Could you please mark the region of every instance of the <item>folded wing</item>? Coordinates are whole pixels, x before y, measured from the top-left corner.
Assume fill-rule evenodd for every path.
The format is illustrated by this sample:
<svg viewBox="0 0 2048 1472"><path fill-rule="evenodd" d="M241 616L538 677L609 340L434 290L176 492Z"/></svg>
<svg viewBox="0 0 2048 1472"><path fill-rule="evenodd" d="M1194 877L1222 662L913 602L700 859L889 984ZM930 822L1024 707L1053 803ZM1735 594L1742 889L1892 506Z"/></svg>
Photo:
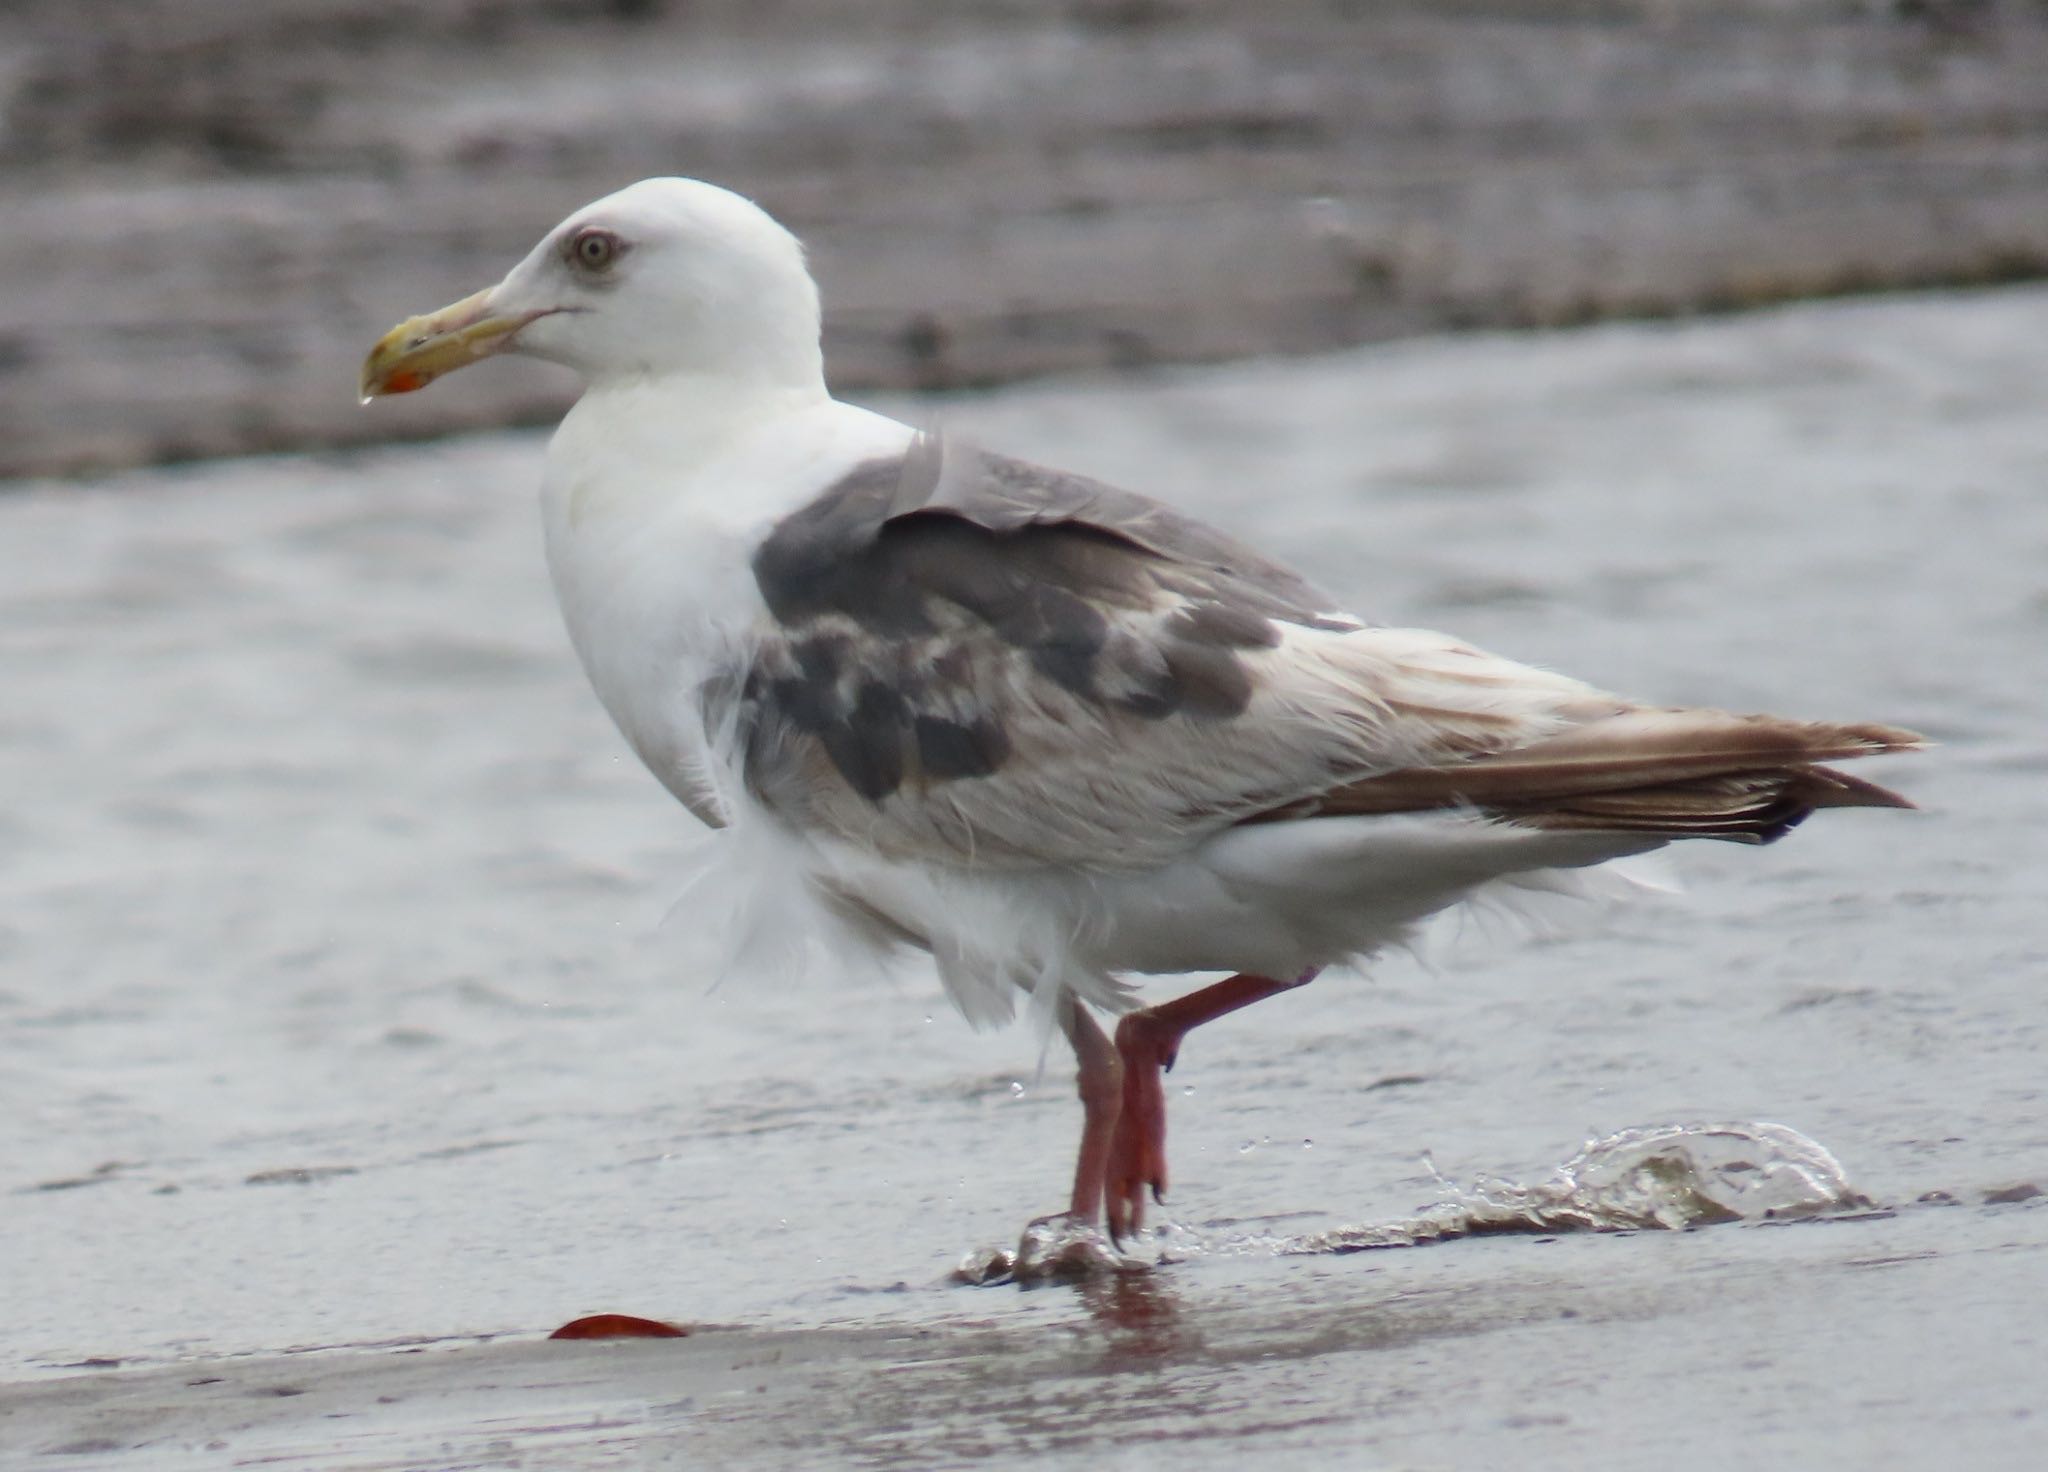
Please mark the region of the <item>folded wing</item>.
<svg viewBox="0 0 2048 1472"><path fill-rule="evenodd" d="M1011 868L1048 864L1116 870L1160 865L1231 825L1460 807L1521 824L1750 839L1773 838L1817 805L1902 805L1894 795L1816 764L1917 743L1909 732L1644 708L1565 677L1493 656L1439 633L1363 626L1294 573L1163 505L1092 481L925 438L904 456L867 462L779 525L758 550L753 567L768 613L737 666L707 691L714 718L729 716L754 793L789 820L904 859Z"/></svg>

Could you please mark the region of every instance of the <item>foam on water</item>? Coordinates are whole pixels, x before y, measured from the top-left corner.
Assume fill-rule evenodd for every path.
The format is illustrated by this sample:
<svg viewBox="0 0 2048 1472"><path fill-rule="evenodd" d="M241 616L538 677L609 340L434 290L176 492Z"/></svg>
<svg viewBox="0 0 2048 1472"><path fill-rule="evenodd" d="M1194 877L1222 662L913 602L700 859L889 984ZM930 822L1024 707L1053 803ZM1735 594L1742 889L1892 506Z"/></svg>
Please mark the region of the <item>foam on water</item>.
<svg viewBox="0 0 2048 1472"><path fill-rule="evenodd" d="M1114 1245L1099 1230L1059 1216L1030 1223L1014 1253L989 1248L968 1255L954 1273L959 1281L977 1284L1054 1281L1232 1254L1311 1255L1424 1245L1475 1235L1682 1229L1724 1223L1792 1219L1871 1206L1825 1147L1788 1126L1760 1121L1634 1127L1591 1141L1544 1180L1531 1184L1486 1177L1464 1186L1439 1175L1448 1196L1406 1220L1348 1226L1302 1235L1222 1230L1208 1232L1166 1224Z"/></svg>

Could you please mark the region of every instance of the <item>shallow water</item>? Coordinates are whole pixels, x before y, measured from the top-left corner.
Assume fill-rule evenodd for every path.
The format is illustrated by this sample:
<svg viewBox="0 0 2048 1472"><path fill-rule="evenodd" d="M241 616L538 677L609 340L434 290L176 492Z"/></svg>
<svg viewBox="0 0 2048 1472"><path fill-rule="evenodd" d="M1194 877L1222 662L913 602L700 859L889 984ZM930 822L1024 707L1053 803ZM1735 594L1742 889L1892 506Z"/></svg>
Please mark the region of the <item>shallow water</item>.
<svg viewBox="0 0 2048 1472"><path fill-rule="evenodd" d="M357 1461L328 1461L316 1435L144 1420L101 1452L276 1435L303 1465L407 1465L407 1435L544 1447L556 1466L651 1456L683 1427L732 1460L771 1465L799 1434L879 1462L1165 1460L1202 1465L1282 1451L1309 1465L1461 1465L1520 1456L1701 1465L1731 1456L1845 1467L1945 1460L2027 1466L2048 1271L2048 1130L2042 1105L2048 649L2048 290L1822 305L1707 323L1415 342L1325 358L891 406L1007 449L1107 475L1248 531L1377 618L1449 627L1490 646L1647 696L1909 724L1943 743L1930 755L1863 765L1927 811L1827 814L1774 849L1687 848L1683 898L1564 918L1537 937L1475 919L1361 977L1336 976L1196 1035L1172 1078L1174 1188L1155 1273L1039 1292L955 1286L952 1269L1060 1204L1077 1115L1068 1066L1022 1031L972 1035L923 971L706 987L716 917L666 913L703 837L623 752L570 661L544 582L531 497L543 441L515 434L357 455L199 465L0 497L0 1217L5 1381L171 1361L536 1332L596 1309L771 1329L878 1325L923 1347L893 1379L858 1336L818 1349L825 1393L704 1420L644 1395L615 1438L518 1430L449 1387L433 1418L366 1423ZM1563 1218L1411 1252L1342 1252L1488 1202L1522 1210L1585 1141L1700 1119L1779 1121L1815 1145L1868 1205L1807 1222L1561 1237ZM0 1448L61 1440L53 1404L0 1392Z"/></svg>
<svg viewBox="0 0 2048 1472"><path fill-rule="evenodd" d="M954 1271L956 1280L969 1286L1066 1284L1106 1273L1143 1271L1221 1256L1297 1257L1430 1245L1472 1236L1687 1229L1695 1226L1799 1220L1871 1208L1827 1150L1792 1129L1762 1121L1635 1127L1588 1143L1546 1179L1531 1184L1490 1178L1468 1185L1442 1180L1443 1199L1411 1218L1292 1234L1282 1222L1248 1230L1227 1221L1196 1229L1168 1220L1116 1242L1093 1225L1058 1214L1030 1222L1015 1248L989 1248L967 1254Z"/></svg>

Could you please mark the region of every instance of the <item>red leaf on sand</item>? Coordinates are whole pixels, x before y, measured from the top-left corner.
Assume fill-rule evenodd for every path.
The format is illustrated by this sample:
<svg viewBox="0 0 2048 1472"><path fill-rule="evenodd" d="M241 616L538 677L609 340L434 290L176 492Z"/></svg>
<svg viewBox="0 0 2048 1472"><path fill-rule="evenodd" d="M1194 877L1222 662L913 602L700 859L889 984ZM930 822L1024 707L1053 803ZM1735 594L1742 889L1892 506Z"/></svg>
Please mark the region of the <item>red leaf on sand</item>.
<svg viewBox="0 0 2048 1472"><path fill-rule="evenodd" d="M603 1313L578 1318L559 1327L547 1337L552 1340L626 1338L642 1337L649 1338L687 1337L689 1329L671 1323L623 1314Z"/></svg>

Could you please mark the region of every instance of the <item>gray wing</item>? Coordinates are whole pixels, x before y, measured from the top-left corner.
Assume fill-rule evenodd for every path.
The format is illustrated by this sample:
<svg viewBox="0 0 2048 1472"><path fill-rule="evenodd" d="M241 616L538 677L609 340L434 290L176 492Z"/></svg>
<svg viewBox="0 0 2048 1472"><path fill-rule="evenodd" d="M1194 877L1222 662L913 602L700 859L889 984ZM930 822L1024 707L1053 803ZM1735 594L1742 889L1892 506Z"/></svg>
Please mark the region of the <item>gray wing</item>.
<svg viewBox="0 0 2048 1472"><path fill-rule="evenodd" d="M1115 868L1159 864L1208 832L1377 772L1499 748L1553 727L1532 706L1583 696L1588 687L1482 655L1441 636L1364 628L1296 574L1168 507L1097 482L924 437L904 456L867 462L777 525L752 563L769 616L751 642L746 666L724 681L752 792L790 820L899 857L1012 867L1049 863ZM1544 699L1502 701L1502 670L1533 678Z"/></svg>

